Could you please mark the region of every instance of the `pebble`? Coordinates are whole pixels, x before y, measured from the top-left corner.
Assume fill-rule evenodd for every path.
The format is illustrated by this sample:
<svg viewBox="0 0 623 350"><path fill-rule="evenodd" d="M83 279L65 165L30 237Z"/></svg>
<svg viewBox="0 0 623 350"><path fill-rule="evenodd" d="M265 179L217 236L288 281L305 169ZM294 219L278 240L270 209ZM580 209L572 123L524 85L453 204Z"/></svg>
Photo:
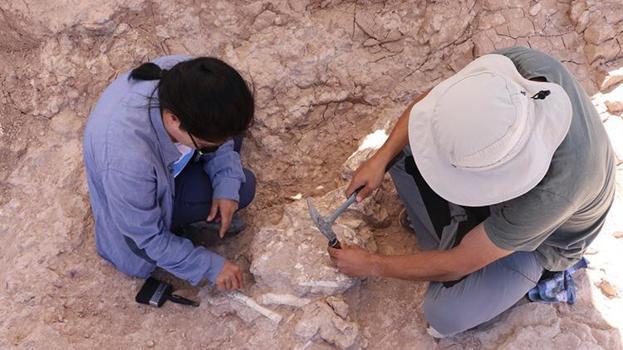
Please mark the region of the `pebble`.
<svg viewBox="0 0 623 350"><path fill-rule="evenodd" d="M617 115L623 113L623 101L611 101L607 100L609 101L605 101L605 104L609 113Z"/></svg>
<svg viewBox="0 0 623 350"><path fill-rule="evenodd" d="M597 286L605 296L609 298L613 298L618 297L618 293L616 287L615 287L606 280L601 280L597 285Z"/></svg>

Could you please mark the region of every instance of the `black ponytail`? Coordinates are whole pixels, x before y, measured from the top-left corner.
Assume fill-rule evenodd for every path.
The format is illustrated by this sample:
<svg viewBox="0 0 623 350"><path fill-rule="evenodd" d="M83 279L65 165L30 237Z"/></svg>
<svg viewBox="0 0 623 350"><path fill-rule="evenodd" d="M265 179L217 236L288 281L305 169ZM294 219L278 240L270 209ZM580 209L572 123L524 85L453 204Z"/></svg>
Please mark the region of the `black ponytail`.
<svg viewBox="0 0 623 350"><path fill-rule="evenodd" d="M245 81L235 69L219 59L211 57L199 57L191 60L180 62L168 70L164 69L153 63L144 63L130 72L129 79L148 81L153 80L158 80L154 92L157 97L157 105L161 111L168 110L174 114L180 121L180 127L194 136L209 142L222 142L229 138L242 134L253 122L254 114L254 97Z"/></svg>
<svg viewBox="0 0 623 350"><path fill-rule="evenodd" d="M129 79L148 81L153 80L160 80L167 71L166 69L162 69L157 65L151 62L148 63L145 63L136 68L132 70L128 78Z"/></svg>

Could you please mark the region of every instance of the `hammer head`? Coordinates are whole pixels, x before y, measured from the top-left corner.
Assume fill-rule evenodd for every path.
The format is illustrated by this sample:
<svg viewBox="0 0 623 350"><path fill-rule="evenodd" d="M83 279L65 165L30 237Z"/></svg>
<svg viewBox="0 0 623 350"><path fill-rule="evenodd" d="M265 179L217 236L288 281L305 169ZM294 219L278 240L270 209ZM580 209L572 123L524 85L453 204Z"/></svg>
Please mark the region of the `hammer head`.
<svg viewBox="0 0 623 350"><path fill-rule="evenodd" d="M320 214L314 206L311 200L311 198L307 198L307 202L310 216L312 220L321 233L330 241L337 238L332 229L332 223L324 218Z"/></svg>

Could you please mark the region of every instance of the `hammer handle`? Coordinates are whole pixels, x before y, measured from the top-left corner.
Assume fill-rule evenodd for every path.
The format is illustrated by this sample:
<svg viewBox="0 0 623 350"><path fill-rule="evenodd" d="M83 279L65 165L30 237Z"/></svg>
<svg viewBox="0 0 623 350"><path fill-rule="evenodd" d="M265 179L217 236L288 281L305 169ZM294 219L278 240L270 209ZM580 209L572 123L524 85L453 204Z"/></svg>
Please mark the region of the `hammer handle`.
<svg viewBox="0 0 623 350"><path fill-rule="evenodd" d="M336 219L354 203L356 202L356 197L357 195L364 186L361 186L352 193L349 197L346 202L344 202L341 206L337 208L334 212L327 220L331 223L335 222Z"/></svg>

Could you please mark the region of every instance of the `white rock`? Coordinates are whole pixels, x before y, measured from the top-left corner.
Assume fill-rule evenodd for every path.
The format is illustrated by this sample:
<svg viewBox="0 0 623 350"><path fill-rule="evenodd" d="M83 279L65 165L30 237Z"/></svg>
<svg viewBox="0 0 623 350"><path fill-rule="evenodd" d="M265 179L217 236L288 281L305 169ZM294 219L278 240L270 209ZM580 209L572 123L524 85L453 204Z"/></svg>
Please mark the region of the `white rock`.
<svg viewBox="0 0 623 350"><path fill-rule="evenodd" d="M330 260L327 250L328 241L320 232L310 219L306 201L300 200L287 205L281 222L276 226L263 227L255 234L251 248L253 259L250 270L259 286L268 291L278 294L289 294L298 297L303 297L317 295L333 295L343 292L357 283L358 279L352 278L339 273ZM370 232L365 229L361 229L356 233L350 228L339 223L339 219L333 228L340 241L375 249L375 245ZM321 198L315 199L314 203L322 215L326 215L345 200L339 193L343 188L329 193Z"/></svg>
<svg viewBox="0 0 623 350"><path fill-rule="evenodd" d="M623 67L620 68L611 70L606 73L600 86L600 91L604 91L609 89L614 86L622 82L623 82Z"/></svg>
<svg viewBox="0 0 623 350"><path fill-rule="evenodd" d="M346 319L348 315L349 307L341 297L331 296L325 299L328 304L329 304L336 314L340 316L341 318Z"/></svg>
<svg viewBox="0 0 623 350"><path fill-rule="evenodd" d="M295 333L305 341L321 339L341 349L354 347L363 340L359 332L359 327L356 323L347 321L335 313L332 308L325 300L321 300L303 307L303 315L295 327Z"/></svg>
<svg viewBox="0 0 623 350"><path fill-rule="evenodd" d="M621 114L623 111L623 101L605 101L605 104L609 113L614 114Z"/></svg>
<svg viewBox="0 0 623 350"><path fill-rule="evenodd" d="M258 298L259 302L265 305L285 305L297 307L301 307L306 305L310 303L312 299L304 298L300 298L293 295L285 294L265 293Z"/></svg>
<svg viewBox="0 0 623 350"><path fill-rule="evenodd" d="M606 280L601 280L600 282L596 284L596 285L606 297L611 298L619 297L618 296L618 292L616 288L611 283Z"/></svg>

